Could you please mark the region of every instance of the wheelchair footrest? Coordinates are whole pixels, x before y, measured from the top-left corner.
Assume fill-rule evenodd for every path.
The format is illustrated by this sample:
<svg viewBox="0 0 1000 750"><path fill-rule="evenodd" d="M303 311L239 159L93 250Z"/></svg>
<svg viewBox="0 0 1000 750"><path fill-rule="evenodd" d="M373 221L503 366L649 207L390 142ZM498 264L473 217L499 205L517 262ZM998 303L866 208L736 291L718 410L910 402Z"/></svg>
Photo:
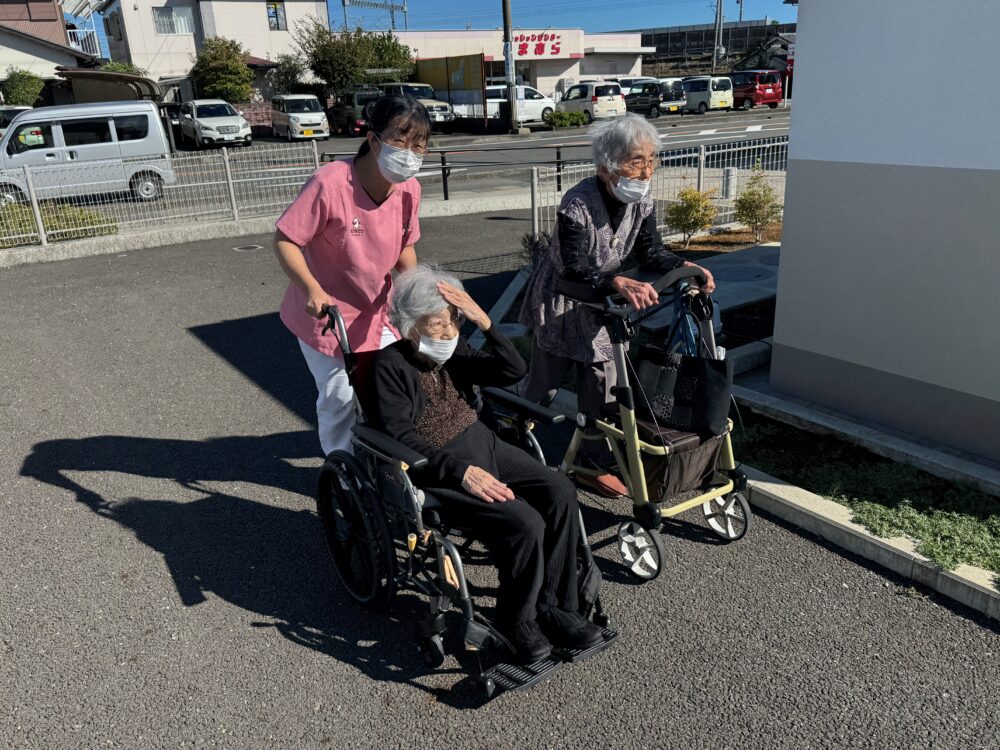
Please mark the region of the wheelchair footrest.
<svg viewBox="0 0 1000 750"><path fill-rule="evenodd" d="M586 649L553 649L553 655L558 656L568 663L576 663L585 660L602 652L608 648L618 637L618 632L610 628L603 628L604 641L596 645Z"/></svg>
<svg viewBox="0 0 1000 750"><path fill-rule="evenodd" d="M529 665L502 663L497 664L482 672L481 679L490 679L495 683L497 692L523 690L531 687L546 679L561 668L565 662L553 655Z"/></svg>

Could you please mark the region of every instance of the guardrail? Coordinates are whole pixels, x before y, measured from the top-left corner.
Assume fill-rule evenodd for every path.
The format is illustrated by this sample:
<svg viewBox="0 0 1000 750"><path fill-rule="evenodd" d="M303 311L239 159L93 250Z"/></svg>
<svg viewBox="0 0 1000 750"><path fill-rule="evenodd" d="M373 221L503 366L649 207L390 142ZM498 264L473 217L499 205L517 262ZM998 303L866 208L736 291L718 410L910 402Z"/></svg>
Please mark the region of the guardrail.
<svg viewBox="0 0 1000 750"><path fill-rule="evenodd" d="M136 231L178 222L235 221L248 217L277 215L295 198L304 183L323 162L342 156L354 156L355 151L320 153L315 141L278 147L270 145L156 157L123 159L0 170L0 249ZM778 194L783 196L788 137L781 137L660 152L661 165L654 177L654 195L661 204L669 203L683 185L718 190L719 222L730 220L732 201L747 169L760 160ZM450 198L449 176L454 167L469 169L490 167L508 172L532 172L533 207L536 229L551 228L563 190L595 172L590 160L566 159L565 150L587 144L562 143L539 145L505 144L481 148L432 149L431 155L438 158L444 199ZM548 152L546 157L521 161L501 160L449 161L449 154L487 154L512 151Z"/></svg>

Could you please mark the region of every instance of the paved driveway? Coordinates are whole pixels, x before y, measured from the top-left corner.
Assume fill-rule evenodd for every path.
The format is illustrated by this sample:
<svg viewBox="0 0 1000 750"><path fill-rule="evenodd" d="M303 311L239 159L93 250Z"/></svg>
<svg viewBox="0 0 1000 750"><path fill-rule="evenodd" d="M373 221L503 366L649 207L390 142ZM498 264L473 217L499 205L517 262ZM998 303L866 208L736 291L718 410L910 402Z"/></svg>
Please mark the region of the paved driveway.
<svg viewBox="0 0 1000 750"><path fill-rule="evenodd" d="M638 587L624 575L609 541L622 506L589 498L586 518L606 576L605 601L623 635L615 649L523 695L508 695L476 711L453 658L438 673L427 675L408 635L420 602L404 595L393 618L374 617L346 602L334 579L310 497L319 452L311 425L312 386L294 343L274 315L284 284L268 250L235 252L248 239L11 269L0 273L4 318L0 333L0 640L0 747L61 748L609 747L628 748L922 747L994 748L1000 745L998 629L766 518L758 518L747 540L729 547L715 543L696 514L683 518L667 538L670 567L658 581ZM503 219L468 217L424 221L423 254L461 272L485 301L495 300L516 261L516 242L529 223L523 213ZM488 593L494 582L489 567L473 565L473 580Z"/></svg>

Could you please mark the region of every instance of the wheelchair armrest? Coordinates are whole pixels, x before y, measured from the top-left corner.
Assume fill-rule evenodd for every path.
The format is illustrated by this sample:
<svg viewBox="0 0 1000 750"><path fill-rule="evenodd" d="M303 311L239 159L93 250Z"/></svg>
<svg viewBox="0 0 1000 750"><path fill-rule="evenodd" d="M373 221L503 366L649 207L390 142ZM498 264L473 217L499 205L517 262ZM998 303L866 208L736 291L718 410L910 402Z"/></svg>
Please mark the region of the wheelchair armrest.
<svg viewBox="0 0 1000 750"><path fill-rule="evenodd" d="M561 423L565 418L563 414L523 398L506 390L493 387L486 387L482 389L483 396L491 401L511 410L522 416L532 419L540 423L551 424Z"/></svg>
<svg viewBox="0 0 1000 750"><path fill-rule="evenodd" d="M357 438L386 455L403 462L414 469L423 469L428 463L428 459L417 452L400 443L382 432L364 425L355 425L352 429Z"/></svg>

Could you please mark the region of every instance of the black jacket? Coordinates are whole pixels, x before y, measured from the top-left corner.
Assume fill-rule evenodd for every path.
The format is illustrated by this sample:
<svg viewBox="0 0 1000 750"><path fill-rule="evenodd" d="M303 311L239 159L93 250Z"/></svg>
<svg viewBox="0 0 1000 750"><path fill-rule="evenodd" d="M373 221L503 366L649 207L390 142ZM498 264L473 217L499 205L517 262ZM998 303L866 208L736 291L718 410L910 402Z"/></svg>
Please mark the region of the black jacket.
<svg viewBox="0 0 1000 750"><path fill-rule="evenodd" d="M427 458L430 464L413 477L422 485L460 488L469 464L458 460L446 451L435 448L418 434L417 427L427 403L419 374L438 367L433 361L420 354L412 341L404 339L378 352L374 358L369 388L362 400L365 413L371 425ZM474 409L479 404L475 386L505 387L518 382L527 374L526 364L510 340L493 325L484 333L490 351L475 350L464 338L460 338L455 353L442 367L447 372L458 391Z"/></svg>

